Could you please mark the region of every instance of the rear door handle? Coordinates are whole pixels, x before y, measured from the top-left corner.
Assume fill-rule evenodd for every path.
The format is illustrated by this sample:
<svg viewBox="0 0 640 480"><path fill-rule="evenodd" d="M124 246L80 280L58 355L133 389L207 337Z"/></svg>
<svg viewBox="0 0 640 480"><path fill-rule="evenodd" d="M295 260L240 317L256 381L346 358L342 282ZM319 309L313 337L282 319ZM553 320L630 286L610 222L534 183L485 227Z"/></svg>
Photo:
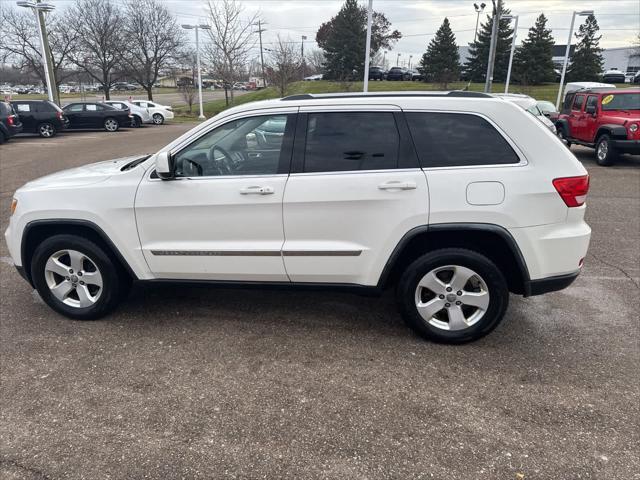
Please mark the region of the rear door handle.
<svg viewBox="0 0 640 480"><path fill-rule="evenodd" d="M275 191L273 187L267 186L249 186L240 189L240 193L243 195L253 194L264 195L273 194Z"/></svg>
<svg viewBox="0 0 640 480"><path fill-rule="evenodd" d="M407 190L416 189L417 187L416 182L404 181L389 181L378 185L378 188L382 190Z"/></svg>

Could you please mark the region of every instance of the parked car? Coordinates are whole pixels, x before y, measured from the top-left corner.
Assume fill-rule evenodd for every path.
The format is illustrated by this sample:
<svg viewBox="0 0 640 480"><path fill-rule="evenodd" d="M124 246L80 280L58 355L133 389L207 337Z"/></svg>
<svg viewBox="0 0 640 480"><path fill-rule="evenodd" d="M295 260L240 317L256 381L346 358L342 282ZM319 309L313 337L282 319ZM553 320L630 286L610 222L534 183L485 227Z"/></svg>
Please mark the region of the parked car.
<svg viewBox="0 0 640 480"><path fill-rule="evenodd" d="M129 110L121 110L101 102L95 102L93 103L72 103L63 107L63 111L69 122L69 129L88 129L103 128L107 131L114 132L118 130L122 127L131 127L132 115Z"/></svg>
<svg viewBox="0 0 640 480"><path fill-rule="evenodd" d="M406 81L411 80L412 76L410 72L406 68L402 67L392 67L387 73L386 79L390 81Z"/></svg>
<svg viewBox="0 0 640 480"><path fill-rule="evenodd" d="M423 75L419 70L415 69L410 69L409 71L411 75L411 80L414 81L420 81L424 80L424 76Z"/></svg>
<svg viewBox="0 0 640 480"><path fill-rule="evenodd" d="M130 83L124 82L117 82L112 86L111 90L118 91L133 91L138 89L139 88L135 85Z"/></svg>
<svg viewBox="0 0 640 480"><path fill-rule="evenodd" d="M568 147L573 143L595 148L597 164L604 166L608 166L614 163L619 153L640 154L640 88L629 88L627 89L588 89L569 93L565 98L562 109L556 124L560 136L566 140Z"/></svg>
<svg viewBox="0 0 640 480"><path fill-rule="evenodd" d="M132 115L131 120L131 127L138 128L145 124L153 124L154 122L148 108L139 106L131 102L116 100L109 100L102 103L104 103L123 111L128 109Z"/></svg>
<svg viewBox="0 0 640 480"><path fill-rule="evenodd" d="M304 78L304 81L319 81L323 79L323 74L313 74L315 75L308 76Z"/></svg>
<svg viewBox="0 0 640 480"><path fill-rule="evenodd" d="M537 101L537 106L540 111L555 124L555 120L557 120L559 113L555 106L552 102L548 101Z"/></svg>
<svg viewBox="0 0 640 480"><path fill-rule="evenodd" d="M60 108L54 103L47 100L18 100L10 102L14 109L20 116L23 126L23 133L35 133L44 138L50 138L67 128L69 122Z"/></svg>
<svg viewBox="0 0 640 480"><path fill-rule="evenodd" d="M192 129L154 154L88 165L30 182L15 192L6 240L14 265L52 309L68 317L83 320L103 317L115 308L133 281L201 281L236 285L262 283L294 287L311 285L378 293L394 287L401 315L418 334L437 341L459 343L483 337L497 326L507 311L509 292L527 297L565 288L579 275L592 232L584 220L588 173L565 146L539 127L534 117L505 101L475 92L411 94L300 95L237 106ZM284 125L284 134L264 146L246 140L258 130Z"/></svg>
<svg viewBox="0 0 640 480"><path fill-rule="evenodd" d="M9 102L0 101L0 145L14 136L22 132L23 127L20 119Z"/></svg>
<svg viewBox="0 0 640 480"><path fill-rule="evenodd" d="M386 74L385 70L381 67L377 66L372 66L369 70L369 80L377 80L381 81L385 79L386 75Z"/></svg>
<svg viewBox="0 0 640 480"><path fill-rule="evenodd" d="M557 133L556 128L553 122L543 114L543 112L538 108L536 100L528 95L518 94L495 94L495 96L515 104L534 116L555 135Z"/></svg>
<svg viewBox="0 0 640 480"><path fill-rule="evenodd" d="M625 83L626 78L625 73L621 71L616 68L612 68L603 74L603 82L610 83Z"/></svg>
<svg viewBox="0 0 640 480"><path fill-rule="evenodd" d="M157 103L151 101L141 100L135 100L131 102L140 107L148 109L148 110L152 117L154 124L159 125L163 124L166 120L170 120L174 118L172 107L168 106L161 105Z"/></svg>
<svg viewBox="0 0 640 480"><path fill-rule="evenodd" d="M632 84L640 84L640 71L639 71L635 73Z"/></svg>

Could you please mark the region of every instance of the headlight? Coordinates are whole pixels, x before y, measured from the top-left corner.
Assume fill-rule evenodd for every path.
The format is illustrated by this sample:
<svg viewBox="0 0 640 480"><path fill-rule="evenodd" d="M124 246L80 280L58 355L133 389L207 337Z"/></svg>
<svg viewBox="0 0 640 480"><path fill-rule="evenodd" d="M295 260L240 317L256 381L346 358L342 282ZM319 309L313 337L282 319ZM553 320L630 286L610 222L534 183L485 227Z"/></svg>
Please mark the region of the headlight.
<svg viewBox="0 0 640 480"><path fill-rule="evenodd" d="M635 133L638 129L638 124L634 123L629 126L629 129L630 131Z"/></svg>
<svg viewBox="0 0 640 480"><path fill-rule="evenodd" d="M10 215L13 215L17 207L18 202L16 198L13 198L11 203L10 210Z"/></svg>

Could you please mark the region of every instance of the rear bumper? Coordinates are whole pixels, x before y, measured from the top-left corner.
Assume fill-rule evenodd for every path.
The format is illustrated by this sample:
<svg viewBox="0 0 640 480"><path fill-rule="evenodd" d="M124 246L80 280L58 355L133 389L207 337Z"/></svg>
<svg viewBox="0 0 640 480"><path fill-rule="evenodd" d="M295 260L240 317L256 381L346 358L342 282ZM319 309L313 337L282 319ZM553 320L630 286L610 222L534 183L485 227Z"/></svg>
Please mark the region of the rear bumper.
<svg viewBox="0 0 640 480"><path fill-rule="evenodd" d="M543 294L564 289L573 283L578 276L580 272L578 271L573 273L534 280L530 280L525 286L525 296L534 296Z"/></svg>
<svg viewBox="0 0 640 480"><path fill-rule="evenodd" d="M612 144L618 152L623 153L640 154L640 140L612 140Z"/></svg>

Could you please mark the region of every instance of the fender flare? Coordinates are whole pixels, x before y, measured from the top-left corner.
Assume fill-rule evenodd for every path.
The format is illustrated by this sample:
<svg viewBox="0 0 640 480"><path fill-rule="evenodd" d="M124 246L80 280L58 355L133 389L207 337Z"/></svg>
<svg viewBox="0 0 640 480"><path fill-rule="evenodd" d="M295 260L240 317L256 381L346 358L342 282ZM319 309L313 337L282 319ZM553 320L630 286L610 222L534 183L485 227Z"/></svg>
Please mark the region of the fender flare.
<svg viewBox="0 0 640 480"><path fill-rule="evenodd" d="M569 137L571 132L569 123L567 119L565 118L560 118L562 119L557 119L555 123L556 128L559 132L562 129L565 134L566 137Z"/></svg>
<svg viewBox="0 0 640 480"><path fill-rule="evenodd" d="M607 133L611 136L618 139L627 139L627 131L625 127L621 125L613 124L605 124L600 126L599 125L594 141L596 141L601 134Z"/></svg>

